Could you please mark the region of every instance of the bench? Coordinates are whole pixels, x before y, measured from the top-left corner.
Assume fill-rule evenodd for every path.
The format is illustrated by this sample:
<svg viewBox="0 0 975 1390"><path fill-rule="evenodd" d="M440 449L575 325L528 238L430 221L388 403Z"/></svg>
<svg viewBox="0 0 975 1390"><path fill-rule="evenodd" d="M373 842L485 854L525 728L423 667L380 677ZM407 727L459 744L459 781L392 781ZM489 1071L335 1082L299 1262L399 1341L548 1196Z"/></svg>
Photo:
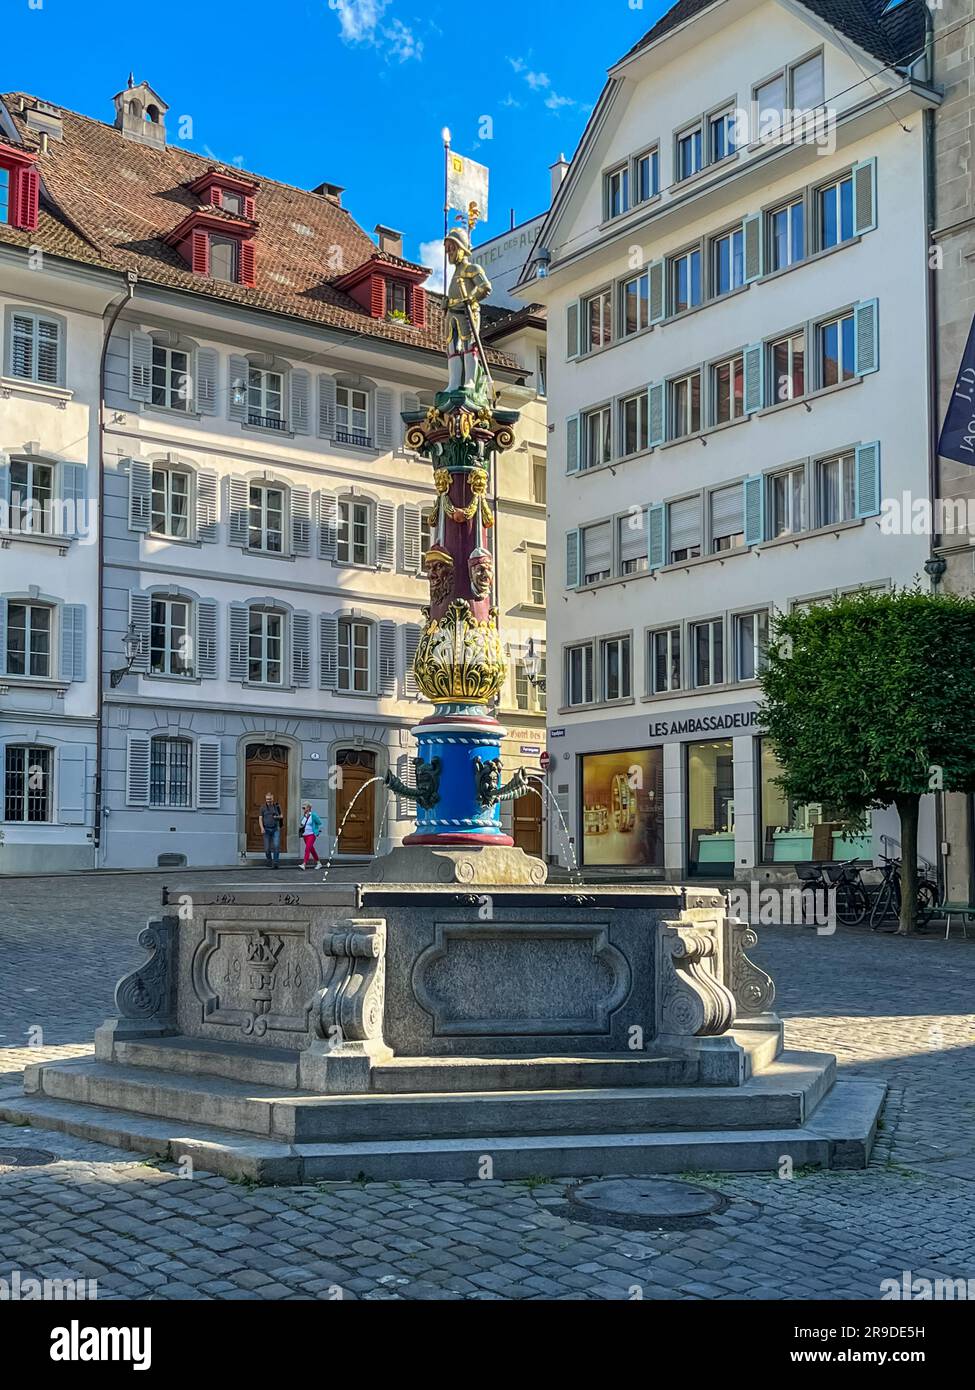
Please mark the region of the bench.
<svg viewBox="0 0 975 1390"><path fill-rule="evenodd" d="M968 936L968 921L975 923L975 904L971 904L960 901L945 901L935 908L932 917L945 918L946 922L945 939L948 939L953 917L958 917L961 922L965 940Z"/></svg>

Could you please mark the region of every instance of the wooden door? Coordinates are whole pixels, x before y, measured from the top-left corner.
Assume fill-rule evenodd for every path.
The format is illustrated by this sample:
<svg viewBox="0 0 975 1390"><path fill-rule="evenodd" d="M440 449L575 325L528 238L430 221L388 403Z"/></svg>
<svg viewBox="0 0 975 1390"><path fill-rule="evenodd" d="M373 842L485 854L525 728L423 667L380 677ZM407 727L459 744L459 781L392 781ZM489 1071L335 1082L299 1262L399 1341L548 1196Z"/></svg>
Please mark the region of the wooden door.
<svg viewBox="0 0 975 1390"><path fill-rule="evenodd" d="M373 855L375 851L375 784L363 789L375 774L375 755L363 750L340 750L336 760L341 770L341 785L336 788L336 829L342 827L337 850L339 854Z"/></svg>
<svg viewBox="0 0 975 1390"><path fill-rule="evenodd" d="M512 818L512 835L515 845L523 849L525 853L536 856L542 856L542 804L540 796L532 789L514 800Z"/></svg>
<svg viewBox="0 0 975 1390"><path fill-rule="evenodd" d="M258 811L263 802L268 791L280 807L284 818L281 827L280 851L285 852L290 828L288 797L288 748L277 745L256 744L248 746L245 769L246 848L248 852L263 852L263 841L258 819Z"/></svg>

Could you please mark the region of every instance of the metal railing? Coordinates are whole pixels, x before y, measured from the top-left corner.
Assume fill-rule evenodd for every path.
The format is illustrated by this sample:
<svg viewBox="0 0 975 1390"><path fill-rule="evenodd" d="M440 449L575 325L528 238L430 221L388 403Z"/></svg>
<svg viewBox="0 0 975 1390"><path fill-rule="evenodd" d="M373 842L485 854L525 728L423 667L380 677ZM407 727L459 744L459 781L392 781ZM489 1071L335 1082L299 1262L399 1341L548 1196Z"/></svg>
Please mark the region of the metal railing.
<svg viewBox="0 0 975 1390"><path fill-rule="evenodd" d="M365 434L338 429L335 435L336 442L344 444L349 444L361 447L372 448L372 437Z"/></svg>
<svg viewBox="0 0 975 1390"><path fill-rule="evenodd" d="M253 413L248 413L248 424L254 426L271 430L280 431L285 431L287 428L287 422L280 416L266 416Z"/></svg>

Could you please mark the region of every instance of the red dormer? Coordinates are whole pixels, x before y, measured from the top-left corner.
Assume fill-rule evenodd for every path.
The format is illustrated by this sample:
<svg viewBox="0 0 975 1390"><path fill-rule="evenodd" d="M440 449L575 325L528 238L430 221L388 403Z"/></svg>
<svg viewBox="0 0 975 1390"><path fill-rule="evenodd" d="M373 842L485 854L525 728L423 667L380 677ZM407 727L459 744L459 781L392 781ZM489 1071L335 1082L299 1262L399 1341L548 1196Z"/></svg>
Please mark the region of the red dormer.
<svg viewBox="0 0 975 1390"><path fill-rule="evenodd" d="M198 194L203 205L219 208L231 214L253 220L255 213L255 197L258 186L255 182L241 175L212 167L187 186L189 191Z"/></svg>
<svg viewBox="0 0 975 1390"><path fill-rule="evenodd" d="M194 274L251 287L255 286L255 243L257 223L245 216L237 216L213 205L190 212L163 240L168 244L174 246L190 267Z"/></svg>
<svg viewBox="0 0 975 1390"><path fill-rule="evenodd" d="M37 228L39 197L39 175L36 165L36 156L21 148L0 143L0 223L6 223L18 229L33 230Z"/></svg>
<svg viewBox="0 0 975 1390"><path fill-rule="evenodd" d="M374 318L406 323L419 327L426 325L426 292L422 285L429 275L428 268L408 262L385 249L378 249L368 260L333 282L334 287L347 294L358 303Z"/></svg>

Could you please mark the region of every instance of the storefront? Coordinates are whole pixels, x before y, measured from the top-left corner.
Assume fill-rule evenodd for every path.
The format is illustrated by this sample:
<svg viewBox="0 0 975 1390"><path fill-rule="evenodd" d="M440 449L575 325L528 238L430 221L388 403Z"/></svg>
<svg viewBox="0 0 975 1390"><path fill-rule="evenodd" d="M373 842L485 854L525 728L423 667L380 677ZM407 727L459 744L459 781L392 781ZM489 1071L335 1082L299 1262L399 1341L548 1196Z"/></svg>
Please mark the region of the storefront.
<svg viewBox="0 0 975 1390"><path fill-rule="evenodd" d="M871 860L873 855L873 836L869 824L873 816L868 812L866 829L860 834L846 834L840 822L827 805L818 803L799 804L789 800L778 783L782 768L769 738L759 738L759 791L761 811L761 862L767 864L832 861L855 859Z"/></svg>
<svg viewBox="0 0 975 1390"><path fill-rule="evenodd" d="M685 747L686 769L687 864L689 876L733 877L736 860L734 750L732 739L713 741L688 743Z"/></svg>
<svg viewBox="0 0 975 1390"><path fill-rule="evenodd" d="M663 754L659 747L584 755L580 760L581 794L581 863L583 867L601 867L641 868L664 871L663 807Z"/></svg>

